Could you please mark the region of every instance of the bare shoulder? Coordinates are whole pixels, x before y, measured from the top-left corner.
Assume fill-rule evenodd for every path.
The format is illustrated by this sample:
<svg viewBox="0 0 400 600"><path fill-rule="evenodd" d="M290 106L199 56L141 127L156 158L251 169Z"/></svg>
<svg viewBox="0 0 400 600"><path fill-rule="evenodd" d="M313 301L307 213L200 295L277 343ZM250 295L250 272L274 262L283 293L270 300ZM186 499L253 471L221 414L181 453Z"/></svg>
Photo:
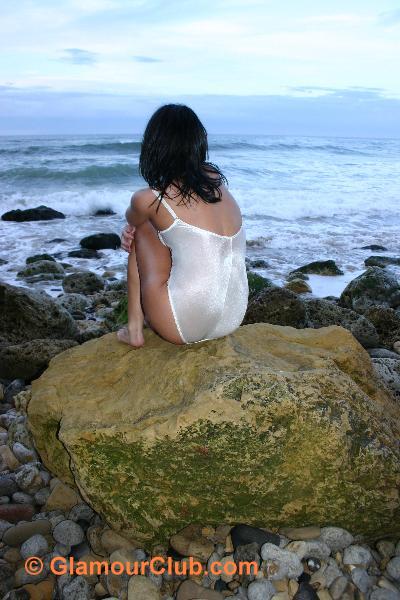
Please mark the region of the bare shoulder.
<svg viewBox="0 0 400 600"><path fill-rule="evenodd" d="M141 188L143 189L136 190L132 196L131 201L131 206L137 211L143 214L148 214L150 209L150 204L155 198L154 194L150 188Z"/></svg>

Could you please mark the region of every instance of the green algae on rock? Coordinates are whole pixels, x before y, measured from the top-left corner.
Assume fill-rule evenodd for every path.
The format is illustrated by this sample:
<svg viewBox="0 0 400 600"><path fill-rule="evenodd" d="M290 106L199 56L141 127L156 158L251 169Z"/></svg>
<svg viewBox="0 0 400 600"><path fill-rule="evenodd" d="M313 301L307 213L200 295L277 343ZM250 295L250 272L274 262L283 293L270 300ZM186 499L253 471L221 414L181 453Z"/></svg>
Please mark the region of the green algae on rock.
<svg viewBox="0 0 400 600"><path fill-rule="evenodd" d="M32 383L32 397L28 407L29 425L45 465L66 483L76 485L87 502L115 529L149 547L191 523L244 522L273 529L311 524L341 526L372 539L400 532L399 467L400 408L378 385L369 356L348 331L335 326L308 331L260 323L243 326L227 337L188 346L176 346L161 339L150 330L145 330L145 346L137 351L119 342L113 332L57 355L43 375Z"/></svg>

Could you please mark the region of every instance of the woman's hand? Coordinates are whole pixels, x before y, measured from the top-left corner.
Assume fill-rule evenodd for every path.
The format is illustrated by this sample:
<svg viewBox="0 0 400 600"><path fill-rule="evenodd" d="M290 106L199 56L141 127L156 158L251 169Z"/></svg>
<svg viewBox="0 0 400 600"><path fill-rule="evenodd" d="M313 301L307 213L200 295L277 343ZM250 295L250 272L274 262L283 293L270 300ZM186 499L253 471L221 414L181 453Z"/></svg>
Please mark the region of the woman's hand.
<svg viewBox="0 0 400 600"><path fill-rule="evenodd" d="M121 246L126 252L130 253L131 251L132 244L134 237L134 232L136 228L135 226L128 224L124 227L124 228L122 232L121 239Z"/></svg>

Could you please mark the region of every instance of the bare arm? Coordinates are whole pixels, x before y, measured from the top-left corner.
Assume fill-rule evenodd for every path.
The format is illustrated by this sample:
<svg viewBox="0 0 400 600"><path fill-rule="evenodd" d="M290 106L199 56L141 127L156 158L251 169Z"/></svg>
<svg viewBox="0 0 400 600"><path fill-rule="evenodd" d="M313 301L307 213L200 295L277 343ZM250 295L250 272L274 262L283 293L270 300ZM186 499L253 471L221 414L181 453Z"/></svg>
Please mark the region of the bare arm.
<svg viewBox="0 0 400 600"><path fill-rule="evenodd" d="M128 224L136 227L140 225L146 221L149 217L149 208L146 202L146 192L143 190L137 190L133 195L129 206L125 214Z"/></svg>

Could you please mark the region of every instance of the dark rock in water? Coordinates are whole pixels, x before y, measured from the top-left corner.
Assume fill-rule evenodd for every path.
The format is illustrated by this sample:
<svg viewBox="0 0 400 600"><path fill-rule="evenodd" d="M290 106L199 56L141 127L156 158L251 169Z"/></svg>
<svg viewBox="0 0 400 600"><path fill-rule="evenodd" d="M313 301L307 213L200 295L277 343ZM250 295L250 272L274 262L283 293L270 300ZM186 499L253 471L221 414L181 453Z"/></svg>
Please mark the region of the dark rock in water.
<svg viewBox="0 0 400 600"><path fill-rule="evenodd" d="M33 208L23 210L19 209L12 210L7 212L2 215L2 220L7 221L21 222L28 221L49 220L62 218L62 219L66 218L64 214L51 208L47 207L41 204L40 206Z"/></svg>
<svg viewBox="0 0 400 600"><path fill-rule="evenodd" d="M360 343L365 347L375 347L379 345L379 338L378 333L374 325L364 316L359 314L352 310L341 307L336 304L323 299L315 298L304 298L304 303L306 310L308 322L307 326L316 329L333 325L339 325L349 330Z"/></svg>
<svg viewBox="0 0 400 600"><path fill-rule="evenodd" d="M319 570L321 567L321 562L319 558L311 557L309 557L306 562L308 567L311 572L315 572Z"/></svg>
<svg viewBox="0 0 400 600"><path fill-rule="evenodd" d="M252 297L249 297L248 307L244 319L243 324L262 322L299 328L305 327L307 322L306 311L304 304L297 294L287 289L274 286L263 289Z"/></svg>
<svg viewBox="0 0 400 600"><path fill-rule="evenodd" d="M305 281L309 280L309 278L307 274L300 271L293 271L291 272L290 272L286 279L288 280L286 281L290 281L294 279L301 279Z"/></svg>
<svg viewBox="0 0 400 600"><path fill-rule="evenodd" d="M274 533L265 531L265 530L245 524L238 524L233 527L230 533L233 546L235 550L240 546L246 546L250 544L256 543L260 549L264 543L271 543L279 546L280 542L280 536Z"/></svg>
<svg viewBox="0 0 400 600"><path fill-rule="evenodd" d="M105 208L107 209L99 209L92 215L95 216L111 216L117 214L116 212L109 208Z"/></svg>
<svg viewBox="0 0 400 600"><path fill-rule="evenodd" d="M64 292L69 293L91 294L103 290L105 286L105 281L98 275L89 271L85 271L83 272L79 272L68 275L63 279L63 288Z"/></svg>
<svg viewBox="0 0 400 600"><path fill-rule="evenodd" d="M70 314L64 308L59 306L49 295L42 291L33 291L25 288L13 286L0 282L0 313L2 317L0 321L0 336L10 344L16 344L25 342L29 340L49 338L54 339L75 339L77 332L77 326Z"/></svg>
<svg viewBox="0 0 400 600"><path fill-rule="evenodd" d="M247 275L249 287L249 298L253 296L263 289L273 287L272 282L268 279L250 271Z"/></svg>
<svg viewBox="0 0 400 600"><path fill-rule="evenodd" d="M4 259L0 258L0 266L7 264L8 264L8 261Z"/></svg>
<svg viewBox="0 0 400 600"><path fill-rule="evenodd" d="M35 262L42 261L51 261L56 262L55 258L52 256L48 254L44 253L45 254L39 254L31 256L26 259L26 264L31 264Z"/></svg>
<svg viewBox="0 0 400 600"><path fill-rule="evenodd" d="M369 267L367 270L349 283L340 296L339 304L344 307L352 309L358 312L365 312L370 306L379 305L395 308L400 305L400 284L393 274L379 267Z"/></svg>
<svg viewBox="0 0 400 600"><path fill-rule="evenodd" d="M20 277L25 279L41 275L43 276L49 274L53 275L52 279L60 279L64 277L65 273L64 269L61 264L57 263L54 259L51 260L40 260L34 261L30 263L22 270L17 273L17 277ZM41 277L41 279L46 279L46 277Z"/></svg>
<svg viewBox="0 0 400 600"><path fill-rule="evenodd" d="M391 257L383 256L369 256L371 257L367 258L364 262L366 266L375 266L384 268L385 267L389 265L400 265L400 258Z"/></svg>
<svg viewBox="0 0 400 600"><path fill-rule="evenodd" d="M72 257L88 259L97 259L102 257L100 256L104 256L96 250L93 249L83 248L82 249L70 251L68 254L69 257Z"/></svg>
<svg viewBox="0 0 400 600"><path fill-rule="evenodd" d="M371 244L371 245L364 246L359 249L377 251L385 251L389 250L385 247L380 245L375 244Z"/></svg>
<svg viewBox="0 0 400 600"><path fill-rule="evenodd" d="M400 314L392 308L381 306L375 306L369 308L364 312L364 316L374 325L379 335L380 345L390 349L393 347L393 343L400 340Z"/></svg>
<svg viewBox="0 0 400 600"><path fill-rule="evenodd" d="M309 583L311 576L310 574L304 571L303 572L297 579L297 581L299 584L305 582L305 583Z"/></svg>
<svg viewBox="0 0 400 600"><path fill-rule="evenodd" d="M291 272L290 275L295 272L299 272L309 274L315 274L332 276L333 275L343 275L343 271L338 268L334 260L327 260L325 261L315 261L307 264Z"/></svg>
<svg viewBox="0 0 400 600"><path fill-rule="evenodd" d="M121 241L120 237L116 234L112 233L100 233L85 237L80 241L80 245L84 248L96 250L103 249L118 249L121 245Z"/></svg>
<svg viewBox="0 0 400 600"><path fill-rule="evenodd" d="M18 344L0 347L0 377L8 379L21 378L27 382L39 376L47 367L52 358L65 350L78 344L75 340L34 339Z"/></svg>
<svg viewBox="0 0 400 600"><path fill-rule="evenodd" d="M338 297L332 295L328 295L328 296L323 297L323 299L330 302L335 304L338 303L339 299Z"/></svg>
<svg viewBox="0 0 400 600"><path fill-rule="evenodd" d="M269 264L263 259L250 259L249 262L249 266L252 268L268 268L269 266Z"/></svg>
<svg viewBox="0 0 400 600"><path fill-rule="evenodd" d="M55 238L53 239L52 239L46 242L47 244L54 243L60 243L65 242L68 240L61 238Z"/></svg>
<svg viewBox="0 0 400 600"><path fill-rule="evenodd" d="M319 596L318 595L312 586L307 582L303 582L301 583L300 583L299 587L296 593L293 597L293 600L319 600Z"/></svg>

